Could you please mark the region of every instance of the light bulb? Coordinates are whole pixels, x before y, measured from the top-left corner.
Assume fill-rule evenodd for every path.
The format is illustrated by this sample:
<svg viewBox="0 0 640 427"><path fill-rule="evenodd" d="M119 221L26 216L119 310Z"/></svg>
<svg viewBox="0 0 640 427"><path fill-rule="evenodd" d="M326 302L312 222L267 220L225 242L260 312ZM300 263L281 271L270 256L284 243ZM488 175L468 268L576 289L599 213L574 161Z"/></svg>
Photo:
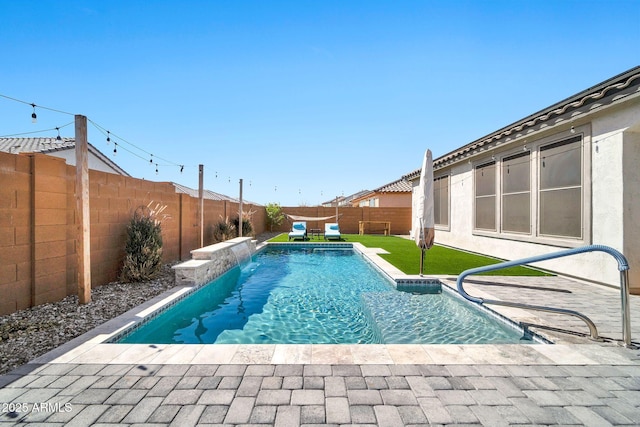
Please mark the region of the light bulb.
<svg viewBox="0 0 640 427"><path fill-rule="evenodd" d="M32 118L32 123L37 123L37 116L35 110L36 105L35 104L31 104L33 108L33 111L31 116Z"/></svg>

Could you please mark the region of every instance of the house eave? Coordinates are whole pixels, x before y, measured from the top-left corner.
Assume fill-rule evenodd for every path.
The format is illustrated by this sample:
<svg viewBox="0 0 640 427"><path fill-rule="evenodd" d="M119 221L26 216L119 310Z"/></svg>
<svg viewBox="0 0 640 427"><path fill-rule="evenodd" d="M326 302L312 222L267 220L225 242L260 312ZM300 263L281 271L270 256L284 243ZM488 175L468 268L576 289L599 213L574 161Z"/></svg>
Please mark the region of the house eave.
<svg viewBox="0 0 640 427"><path fill-rule="evenodd" d="M640 67L636 67L598 85L594 86L560 102L511 124L444 155L434 160L434 170L460 162L485 153L497 147L513 143L554 127L568 126L585 116L640 96ZM415 179L416 170L402 177L408 180Z"/></svg>

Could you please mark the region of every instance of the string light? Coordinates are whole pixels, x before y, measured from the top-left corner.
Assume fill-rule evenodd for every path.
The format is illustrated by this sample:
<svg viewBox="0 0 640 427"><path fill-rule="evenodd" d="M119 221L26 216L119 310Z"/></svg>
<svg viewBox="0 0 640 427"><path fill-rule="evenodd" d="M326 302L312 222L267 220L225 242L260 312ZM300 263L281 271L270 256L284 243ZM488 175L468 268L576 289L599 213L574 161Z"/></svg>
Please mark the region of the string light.
<svg viewBox="0 0 640 427"><path fill-rule="evenodd" d="M155 172L159 175L159 167L164 164L158 160L168 163L164 166L169 166L174 165L178 167L181 174L184 173L185 165L174 163L168 160L160 158L149 152L104 128L88 118L88 122L95 126L105 137L107 146L111 144L113 134L113 156L115 157L118 153L118 148L123 149L129 153L144 160L148 159L150 165L155 165ZM76 114L51 108L33 103L28 102L0 94L0 98L4 98L27 105L32 106L32 122L37 124L37 114L36 107L42 109L72 116ZM59 130L74 123L71 123L48 130L48 131L55 130L57 134L55 138L58 141L64 141ZM119 142L124 142L144 154L142 155L129 149L120 143L120 147L118 147ZM231 183L231 177L228 175L228 182ZM252 187L252 180L249 180L249 186ZM215 174L216 180L218 177L218 170ZM277 186L275 186L273 191L277 191ZM45 132L46 130L36 132ZM145 158L144 155L150 156Z"/></svg>
<svg viewBox="0 0 640 427"><path fill-rule="evenodd" d="M115 144L115 138L125 143L144 154L144 156L136 152L126 148L124 145L120 144L120 147L129 153L139 158L149 162L151 166L156 162L159 166L163 164L158 161L161 160L166 163L165 166L175 166L180 167L181 165L154 155L138 146L108 130L98 124L88 118L88 122L94 126L102 133L108 138L108 142L110 142L113 135Z"/></svg>

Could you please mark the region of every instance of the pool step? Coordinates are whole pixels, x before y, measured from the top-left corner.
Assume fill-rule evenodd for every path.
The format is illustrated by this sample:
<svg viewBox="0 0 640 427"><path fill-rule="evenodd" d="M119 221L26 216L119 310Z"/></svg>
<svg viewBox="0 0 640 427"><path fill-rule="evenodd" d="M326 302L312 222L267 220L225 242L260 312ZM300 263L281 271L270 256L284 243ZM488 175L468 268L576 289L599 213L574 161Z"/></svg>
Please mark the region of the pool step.
<svg viewBox="0 0 640 427"><path fill-rule="evenodd" d="M408 279L396 279L396 289L399 291L414 293L427 294L434 294L442 292L442 284L438 279L419 278L415 279L412 278Z"/></svg>
<svg viewBox="0 0 640 427"><path fill-rule="evenodd" d="M361 294L365 314L376 338L383 343L407 343L420 342L420 338L424 336L424 327L425 308L415 295L402 292L373 292ZM432 326L437 329L437 324ZM429 296L421 296L424 298Z"/></svg>

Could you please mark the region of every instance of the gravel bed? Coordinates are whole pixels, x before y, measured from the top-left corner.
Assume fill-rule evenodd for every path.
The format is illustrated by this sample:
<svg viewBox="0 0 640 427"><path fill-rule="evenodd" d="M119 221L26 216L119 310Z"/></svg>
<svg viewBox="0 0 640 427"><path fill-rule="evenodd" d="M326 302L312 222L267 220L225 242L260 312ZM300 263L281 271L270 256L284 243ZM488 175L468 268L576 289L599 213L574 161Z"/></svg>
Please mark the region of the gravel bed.
<svg viewBox="0 0 640 427"><path fill-rule="evenodd" d="M92 291L92 301L87 304L79 305L77 295L69 296L58 302L44 304L0 317L0 375L8 372L84 333L166 291L175 286L175 273L171 270L170 265L165 265L156 279L143 283L120 283L116 282L96 287Z"/></svg>
<svg viewBox="0 0 640 427"><path fill-rule="evenodd" d="M0 376L89 331L107 321L120 315L175 286L175 274L168 263L162 269L158 277L151 281L143 283L122 283L116 282L96 287L92 291L92 302L79 306L77 295L69 296L58 302L44 304L0 317ZM278 233L266 233L257 237L259 242L267 239Z"/></svg>

